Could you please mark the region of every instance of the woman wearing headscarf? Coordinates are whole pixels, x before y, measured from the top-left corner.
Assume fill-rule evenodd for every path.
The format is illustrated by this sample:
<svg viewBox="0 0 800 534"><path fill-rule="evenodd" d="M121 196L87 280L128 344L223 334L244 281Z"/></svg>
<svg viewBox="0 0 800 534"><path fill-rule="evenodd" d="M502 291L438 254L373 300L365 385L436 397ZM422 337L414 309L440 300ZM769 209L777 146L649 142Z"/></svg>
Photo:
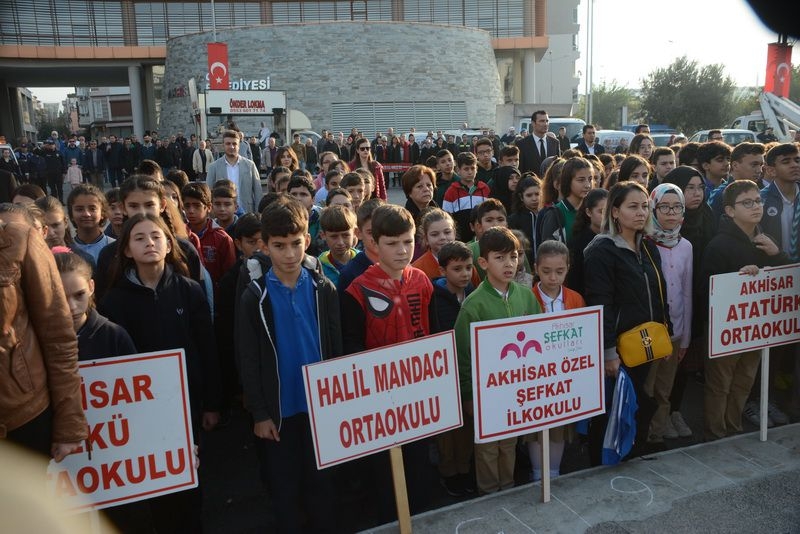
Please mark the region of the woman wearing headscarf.
<svg viewBox="0 0 800 534"><path fill-rule="evenodd" d="M645 385L645 392L654 398L657 408L650 425L648 441L658 443L663 442L664 438L673 439L681 436L676 427L688 428L680 412L671 410L670 397L678 365L686 353L691 337L693 271L691 242L681 237L681 225L684 219L685 201L682 190L676 184L660 184L650 194L651 221L652 225L648 232L648 238L657 245L661 258L661 269L665 282L667 299L673 331L673 355L652 363Z"/></svg>
<svg viewBox="0 0 800 534"><path fill-rule="evenodd" d="M678 367L670 398L671 406L670 413L679 413L685 389L689 376L702 371L705 354L705 345L703 341L703 329L705 301L697 290L699 279L700 265L704 250L716 231L716 223L714 215L705 198L705 187L702 175L696 168L686 165L682 165L667 173L662 184L673 184L680 188L684 196L684 216L679 235L692 244L693 286L691 333L692 337L689 349ZM679 436L691 436L691 429L675 416L675 420L671 420Z"/></svg>

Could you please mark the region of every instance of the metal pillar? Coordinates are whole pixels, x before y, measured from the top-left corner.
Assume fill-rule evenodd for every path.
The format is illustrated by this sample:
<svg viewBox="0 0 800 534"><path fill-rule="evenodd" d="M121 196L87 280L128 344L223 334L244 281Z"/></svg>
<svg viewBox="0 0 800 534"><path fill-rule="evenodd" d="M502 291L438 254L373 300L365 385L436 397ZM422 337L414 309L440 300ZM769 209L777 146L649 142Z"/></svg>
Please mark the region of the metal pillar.
<svg viewBox="0 0 800 534"><path fill-rule="evenodd" d="M141 76L141 66L128 66L128 73L131 101L131 105L133 124L133 133L140 139L142 139L145 131L143 103L143 96Z"/></svg>

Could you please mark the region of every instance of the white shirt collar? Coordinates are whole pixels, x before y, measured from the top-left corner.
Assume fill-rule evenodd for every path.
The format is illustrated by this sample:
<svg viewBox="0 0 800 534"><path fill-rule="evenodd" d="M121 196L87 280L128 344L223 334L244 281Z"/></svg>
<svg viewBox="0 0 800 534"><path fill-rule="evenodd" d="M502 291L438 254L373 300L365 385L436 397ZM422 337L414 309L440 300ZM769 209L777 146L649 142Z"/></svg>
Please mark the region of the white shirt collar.
<svg viewBox="0 0 800 534"><path fill-rule="evenodd" d="M541 285L541 281L538 284L539 293L541 296L544 306L545 312L562 311L564 310L563 287L561 288L558 296L554 299L550 297L542 290Z"/></svg>

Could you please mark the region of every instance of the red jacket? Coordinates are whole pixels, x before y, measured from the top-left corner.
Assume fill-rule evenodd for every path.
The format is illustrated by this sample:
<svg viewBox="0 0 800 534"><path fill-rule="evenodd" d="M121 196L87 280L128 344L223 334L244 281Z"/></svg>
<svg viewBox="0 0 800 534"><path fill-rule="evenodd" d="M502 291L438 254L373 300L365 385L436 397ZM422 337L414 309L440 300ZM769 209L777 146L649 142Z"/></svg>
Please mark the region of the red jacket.
<svg viewBox="0 0 800 534"><path fill-rule="evenodd" d="M205 229L197 233L200 244L200 255L203 265L209 273L213 282L215 291L221 278L236 262L236 252L234 243L230 236L218 225L210 218L207 221Z"/></svg>
<svg viewBox="0 0 800 534"><path fill-rule="evenodd" d="M433 287L429 278L420 270L408 265L404 270L400 281L393 280L378 264L371 266L351 283L342 298L342 316L348 319L342 323L345 330L345 352L349 353L372 349L429 335L432 331L431 324Z"/></svg>

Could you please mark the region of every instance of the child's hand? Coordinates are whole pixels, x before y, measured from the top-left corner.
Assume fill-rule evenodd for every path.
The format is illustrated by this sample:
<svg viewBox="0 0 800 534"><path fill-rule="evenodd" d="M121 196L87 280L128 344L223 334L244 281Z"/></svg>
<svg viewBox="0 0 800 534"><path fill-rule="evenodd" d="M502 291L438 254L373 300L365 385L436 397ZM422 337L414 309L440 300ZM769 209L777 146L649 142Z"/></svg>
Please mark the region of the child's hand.
<svg viewBox="0 0 800 534"><path fill-rule="evenodd" d="M740 269L739 273L747 275L754 276L758 275L759 271L759 267L755 265L746 265Z"/></svg>
<svg viewBox="0 0 800 534"><path fill-rule="evenodd" d="M279 434L277 428L271 419L269 419L264 421L256 422L254 426L254 434L259 438L271 440L278 442L280 441Z"/></svg>
<svg viewBox="0 0 800 534"><path fill-rule="evenodd" d="M752 241L757 248L762 251L769 256L777 255L780 251L778 247L774 241L764 234L759 234L752 239Z"/></svg>
<svg viewBox="0 0 800 534"><path fill-rule="evenodd" d="M621 359L617 358L613 360L609 360L604 362L604 367L606 376L611 377L617 377L619 370L620 364L620 360Z"/></svg>
<svg viewBox="0 0 800 534"><path fill-rule="evenodd" d="M688 348L679 348L677 355L677 362L679 363L682 361L686 354L688 350Z"/></svg>
<svg viewBox="0 0 800 534"><path fill-rule="evenodd" d="M51 455L57 464L60 462L67 456L74 453L76 451L81 447L81 442L65 443L60 443L54 442L51 446Z"/></svg>
<svg viewBox="0 0 800 534"><path fill-rule="evenodd" d="M217 425L219 421L220 416L219 412L213 411L215 412L204 412L202 416L202 426L205 431L210 431L214 429Z"/></svg>

